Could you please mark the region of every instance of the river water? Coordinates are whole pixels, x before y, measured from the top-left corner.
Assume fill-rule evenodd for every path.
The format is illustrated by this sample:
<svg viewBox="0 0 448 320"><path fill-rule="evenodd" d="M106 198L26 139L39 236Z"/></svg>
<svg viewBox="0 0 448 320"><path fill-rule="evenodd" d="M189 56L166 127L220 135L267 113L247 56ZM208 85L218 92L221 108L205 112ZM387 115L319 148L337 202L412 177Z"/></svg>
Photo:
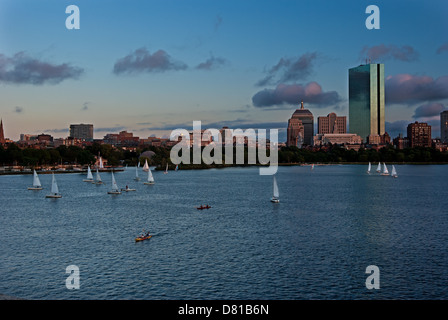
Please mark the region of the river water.
<svg viewBox="0 0 448 320"><path fill-rule="evenodd" d="M265 299L269 300L314 299L448 299L448 167L441 165L397 165L398 178L366 173L366 166L354 165L310 166L280 167L277 176L280 193L280 204L271 203L273 177L260 175L257 167L161 172L153 172L156 183L150 186L134 181L135 167L114 174L120 188L127 184L137 191L109 196L111 173L101 173L106 185L94 185L83 181L84 174L57 174L56 178L63 197L59 199L46 199L51 183L51 175L39 175L45 190L37 191L26 190L32 183L32 175L0 176L0 293L30 299ZM79 289L68 289L66 267L75 264L79 269ZM366 268L371 265L378 266L376 282L380 289L366 289ZM154 237L142 242L133 241L144 229L150 231ZM196 210L200 204L213 206L207 210Z"/></svg>

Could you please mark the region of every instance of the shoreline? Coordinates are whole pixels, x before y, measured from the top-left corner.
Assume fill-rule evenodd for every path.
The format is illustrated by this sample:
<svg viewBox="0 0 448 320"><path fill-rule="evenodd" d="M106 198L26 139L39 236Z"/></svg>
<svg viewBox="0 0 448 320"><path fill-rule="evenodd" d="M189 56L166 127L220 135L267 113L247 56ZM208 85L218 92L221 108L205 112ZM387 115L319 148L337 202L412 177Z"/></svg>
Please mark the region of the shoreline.
<svg viewBox="0 0 448 320"><path fill-rule="evenodd" d="M253 167L262 167L264 166L269 167L269 165L253 164L248 165L209 165L205 166L199 165L186 165L182 166L179 170L200 170L215 169ZM368 165L369 162L340 162L338 163L282 163L276 164L280 167L295 166L324 166L347 165ZM387 162L388 165L448 165L448 162ZM38 170L40 171L35 171L39 174L49 174L53 173L58 174L71 174L75 173L82 174L86 174L88 170L60 170L62 171L54 170L42 171ZM0 175L32 175L34 171L0 171ZM113 169L104 169L98 171L100 172L121 172L125 170L125 168L115 168ZM165 169L156 167L152 171L164 171ZM174 171L174 169L170 169L169 171Z"/></svg>

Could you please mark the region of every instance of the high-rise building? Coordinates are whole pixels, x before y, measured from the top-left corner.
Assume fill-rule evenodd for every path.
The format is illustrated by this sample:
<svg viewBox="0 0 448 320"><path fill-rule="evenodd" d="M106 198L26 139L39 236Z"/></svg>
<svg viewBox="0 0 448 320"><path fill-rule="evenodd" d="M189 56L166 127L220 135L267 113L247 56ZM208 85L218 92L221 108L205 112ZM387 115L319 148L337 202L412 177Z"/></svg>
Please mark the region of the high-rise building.
<svg viewBox="0 0 448 320"><path fill-rule="evenodd" d="M288 121L287 136L287 146L297 146L301 147L303 144L308 145L313 145L314 127L314 119L313 115L309 110L304 108L303 101L301 103L301 108L296 110Z"/></svg>
<svg viewBox="0 0 448 320"><path fill-rule="evenodd" d="M412 123L408 125L407 130L407 136L409 140L409 145L411 148L414 147L431 147L432 142L431 137L431 126L426 123L420 123L416 121L415 123Z"/></svg>
<svg viewBox="0 0 448 320"><path fill-rule="evenodd" d="M322 116L318 117L318 134L345 134L346 132L346 116L338 116L334 113L329 113L326 117Z"/></svg>
<svg viewBox="0 0 448 320"><path fill-rule="evenodd" d="M70 127L70 135L68 135L72 138L78 139L82 139L88 141L92 141L93 139L93 124L71 124Z"/></svg>
<svg viewBox="0 0 448 320"><path fill-rule="evenodd" d="M6 140L5 140L3 127L2 118L0 121L0 144L4 144Z"/></svg>
<svg viewBox="0 0 448 320"><path fill-rule="evenodd" d="M441 112L440 117L440 128L441 142L444 143L448 143L448 110L444 110L446 111Z"/></svg>
<svg viewBox="0 0 448 320"><path fill-rule="evenodd" d="M385 103L384 80L384 64L368 64L349 69L349 132L359 134L366 143L368 135L383 135L385 132Z"/></svg>

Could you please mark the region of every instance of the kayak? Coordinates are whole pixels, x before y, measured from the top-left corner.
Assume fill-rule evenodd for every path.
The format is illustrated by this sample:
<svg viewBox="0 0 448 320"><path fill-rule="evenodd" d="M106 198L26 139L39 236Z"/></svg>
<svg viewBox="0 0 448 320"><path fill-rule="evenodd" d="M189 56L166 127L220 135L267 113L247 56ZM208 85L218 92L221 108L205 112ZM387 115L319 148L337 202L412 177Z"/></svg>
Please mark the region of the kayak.
<svg viewBox="0 0 448 320"><path fill-rule="evenodd" d="M135 238L136 243L137 242L149 239L153 236L152 235L148 235L150 236L140 237Z"/></svg>
<svg viewBox="0 0 448 320"><path fill-rule="evenodd" d="M197 207L198 210L208 209L212 207L210 206L202 207L201 205L201 207Z"/></svg>

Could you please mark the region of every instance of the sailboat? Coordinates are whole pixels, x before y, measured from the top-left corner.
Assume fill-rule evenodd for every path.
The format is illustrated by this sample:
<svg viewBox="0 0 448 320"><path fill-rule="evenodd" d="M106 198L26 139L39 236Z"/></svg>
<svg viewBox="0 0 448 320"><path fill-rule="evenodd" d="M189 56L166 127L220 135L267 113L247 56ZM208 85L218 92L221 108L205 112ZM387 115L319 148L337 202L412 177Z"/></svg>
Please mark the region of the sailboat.
<svg viewBox="0 0 448 320"><path fill-rule="evenodd" d="M178 165L176 165L175 170L176 171L178 171Z"/></svg>
<svg viewBox="0 0 448 320"><path fill-rule="evenodd" d="M381 165L379 161L376 171L376 172L380 173L381 171Z"/></svg>
<svg viewBox="0 0 448 320"><path fill-rule="evenodd" d="M275 203L279 203L279 192L277 184L276 177L277 176L273 175L273 197L271 198L271 202Z"/></svg>
<svg viewBox="0 0 448 320"><path fill-rule="evenodd" d="M93 182L94 180L93 181L93 176L89 165L88 167L87 174L87 178L82 181L87 182Z"/></svg>
<svg viewBox="0 0 448 320"><path fill-rule="evenodd" d="M394 165L392 165L392 169L391 176L395 178L399 177L398 176L395 168Z"/></svg>
<svg viewBox="0 0 448 320"><path fill-rule="evenodd" d="M145 159L145 163L143 167L143 171L149 171L149 166L147 160L148 159Z"/></svg>
<svg viewBox="0 0 448 320"><path fill-rule="evenodd" d="M33 170L33 185L32 187L28 187L28 190L41 190L44 188L42 188L40 180L35 170Z"/></svg>
<svg viewBox="0 0 448 320"><path fill-rule="evenodd" d="M107 192L109 193L107 194L121 194L121 191L119 189L115 180L113 172L112 173L112 190Z"/></svg>
<svg viewBox="0 0 448 320"><path fill-rule="evenodd" d="M133 179L136 181L140 181L140 179L138 173L138 166L136 166L135 178Z"/></svg>
<svg viewBox="0 0 448 320"><path fill-rule="evenodd" d="M166 170L165 168L164 174L168 174L168 162L166 165Z"/></svg>
<svg viewBox="0 0 448 320"><path fill-rule="evenodd" d="M100 169L104 169L103 161L101 155L99 158L99 167Z"/></svg>
<svg viewBox="0 0 448 320"><path fill-rule="evenodd" d="M144 182L145 185L151 185L155 183L151 170L150 171L149 169L148 174L147 182Z"/></svg>
<svg viewBox="0 0 448 320"><path fill-rule="evenodd" d="M94 180L92 183L97 184L103 184L102 180L99 173L98 168L96 170L95 182Z"/></svg>
<svg viewBox="0 0 448 320"><path fill-rule="evenodd" d="M382 171L381 175L388 176L389 174L387 167L384 162L383 165L383 173Z"/></svg>
<svg viewBox="0 0 448 320"><path fill-rule="evenodd" d="M367 173L370 174L371 168L371 163L369 162Z"/></svg>
<svg viewBox="0 0 448 320"><path fill-rule="evenodd" d="M56 180L54 173L52 173L52 182L51 191L49 195L46 195L46 198L61 198L62 196L59 192L58 186Z"/></svg>
<svg viewBox="0 0 448 320"><path fill-rule="evenodd" d="M314 162L311 166L311 170L315 169L314 168Z"/></svg>

